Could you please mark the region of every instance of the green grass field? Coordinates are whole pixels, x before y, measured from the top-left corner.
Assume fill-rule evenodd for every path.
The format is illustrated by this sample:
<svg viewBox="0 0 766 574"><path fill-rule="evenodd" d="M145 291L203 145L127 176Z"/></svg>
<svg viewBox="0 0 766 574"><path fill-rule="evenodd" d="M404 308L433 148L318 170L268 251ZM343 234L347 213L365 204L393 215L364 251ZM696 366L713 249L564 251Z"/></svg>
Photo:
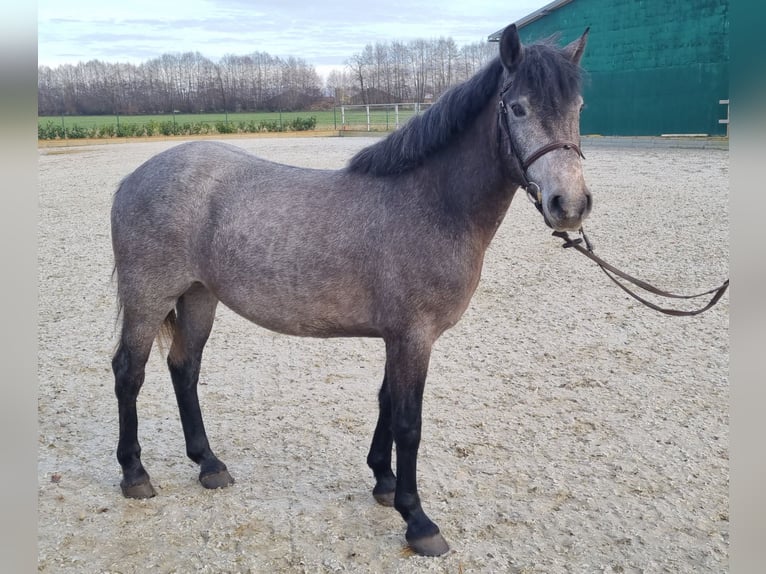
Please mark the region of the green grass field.
<svg viewBox="0 0 766 574"><path fill-rule="evenodd" d="M366 131L390 131L403 124L417 112L411 107L401 106L397 114L393 106L370 107L369 119L366 110L362 105L339 109L318 111L199 114L181 114L114 116L38 116L38 139L133 137L157 135L192 135L226 133L245 133L299 131L334 131L343 130Z"/></svg>
<svg viewBox="0 0 766 574"><path fill-rule="evenodd" d="M242 122L281 121L286 124L297 117L307 118L312 117L317 117L317 129L333 129L334 125L333 110L328 111L276 112L201 114L165 114L143 115L97 116L38 116L38 125L44 125L49 122L68 127L78 126L86 128L91 128L106 125L123 125L136 124L145 125L151 122L159 123L168 121L179 124L188 123L205 123L228 122L235 123Z"/></svg>
<svg viewBox="0 0 766 574"><path fill-rule="evenodd" d="M317 112L213 114L179 114L116 116L38 116L38 139L134 137L161 135L194 135L224 133L248 133L317 130L329 130L336 129L332 111Z"/></svg>

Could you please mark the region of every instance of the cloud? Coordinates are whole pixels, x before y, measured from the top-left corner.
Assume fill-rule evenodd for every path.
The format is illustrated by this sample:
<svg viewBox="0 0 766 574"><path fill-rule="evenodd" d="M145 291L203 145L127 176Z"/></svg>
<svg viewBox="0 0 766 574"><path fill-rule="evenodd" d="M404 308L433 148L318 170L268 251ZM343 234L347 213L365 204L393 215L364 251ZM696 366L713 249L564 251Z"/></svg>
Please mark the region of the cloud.
<svg viewBox="0 0 766 574"><path fill-rule="evenodd" d="M295 56L315 65L339 65L370 43L451 37L460 45L482 41L491 33L529 12L525 4L544 5L546 0L518 2L517 16L502 15L493 0L472 0L468 8L463 0L448 0L421 3L416 6L402 0L383 3L362 3L345 0L326 0L322 2L299 0L187 0L183 3L136 0L116 6L93 0L73 0L63 3L52 0L39 0L38 5L38 56L40 64L53 65L67 61L73 63L95 59L136 63L171 52L198 52L215 61L226 54L242 55L254 52L266 52L275 56Z"/></svg>

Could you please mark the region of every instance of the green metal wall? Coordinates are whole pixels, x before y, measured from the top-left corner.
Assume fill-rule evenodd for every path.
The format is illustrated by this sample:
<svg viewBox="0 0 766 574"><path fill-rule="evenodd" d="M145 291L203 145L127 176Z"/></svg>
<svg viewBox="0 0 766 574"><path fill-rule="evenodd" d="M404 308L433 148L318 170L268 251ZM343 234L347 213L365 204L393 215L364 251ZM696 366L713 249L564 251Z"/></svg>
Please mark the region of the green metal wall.
<svg viewBox="0 0 766 574"><path fill-rule="evenodd" d="M586 103L581 122L582 134L628 135L695 134L726 135L726 126L717 121L726 117L727 108L718 101L729 98L729 0L574 0L520 29L521 39L527 43L559 33L561 43L573 41L590 25L590 34L582 65L588 71L583 93Z"/></svg>

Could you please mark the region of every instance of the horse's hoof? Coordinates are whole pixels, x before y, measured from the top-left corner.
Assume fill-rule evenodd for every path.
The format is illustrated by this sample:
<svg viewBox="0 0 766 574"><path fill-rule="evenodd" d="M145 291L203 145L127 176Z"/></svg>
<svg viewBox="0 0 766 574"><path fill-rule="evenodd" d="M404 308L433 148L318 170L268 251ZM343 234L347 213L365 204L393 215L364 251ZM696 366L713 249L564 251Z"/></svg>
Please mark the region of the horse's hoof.
<svg viewBox="0 0 766 574"><path fill-rule="evenodd" d="M441 534L437 532L436 534L418 539L408 540L408 544L410 549L417 554L423 556L439 556L444 554L449 551L449 546Z"/></svg>
<svg viewBox="0 0 766 574"><path fill-rule="evenodd" d="M376 492L373 489L373 496L377 503L383 506L389 507L393 507L394 505L395 491L383 492Z"/></svg>
<svg viewBox="0 0 766 574"><path fill-rule="evenodd" d="M206 475L200 475L199 479L202 486L208 489L215 489L224 488L234 484L234 479L226 469Z"/></svg>
<svg viewBox="0 0 766 574"><path fill-rule="evenodd" d="M378 503L384 506L390 507L394 507L394 502L396 487L396 478L392 475L390 476L384 476L378 479L372 491L373 496Z"/></svg>
<svg viewBox="0 0 766 574"><path fill-rule="evenodd" d="M131 485L126 484L124 480L120 484L123 495L127 498L142 499L154 497L157 494L149 480Z"/></svg>

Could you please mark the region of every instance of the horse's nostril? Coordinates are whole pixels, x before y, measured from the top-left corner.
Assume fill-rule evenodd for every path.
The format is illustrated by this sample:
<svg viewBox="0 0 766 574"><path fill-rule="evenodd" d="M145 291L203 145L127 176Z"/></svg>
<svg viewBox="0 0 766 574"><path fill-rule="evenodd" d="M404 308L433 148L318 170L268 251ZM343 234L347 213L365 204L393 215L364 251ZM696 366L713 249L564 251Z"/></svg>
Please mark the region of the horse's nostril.
<svg viewBox="0 0 766 574"><path fill-rule="evenodd" d="M584 218L589 214L592 204L592 198L590 193L586 190L580 198L568 198L562 194L552 195L549 199L547 205L549 215L555 219L566 220L572 219L573 220Z"/></svg>
<svg viewBox="0 0 766 574"><path fill-rule="evenodd" d="M552 214L558 215L563 213L563 197L560 195L555 195L550 198L549 203L549 212Z"/></svg>

